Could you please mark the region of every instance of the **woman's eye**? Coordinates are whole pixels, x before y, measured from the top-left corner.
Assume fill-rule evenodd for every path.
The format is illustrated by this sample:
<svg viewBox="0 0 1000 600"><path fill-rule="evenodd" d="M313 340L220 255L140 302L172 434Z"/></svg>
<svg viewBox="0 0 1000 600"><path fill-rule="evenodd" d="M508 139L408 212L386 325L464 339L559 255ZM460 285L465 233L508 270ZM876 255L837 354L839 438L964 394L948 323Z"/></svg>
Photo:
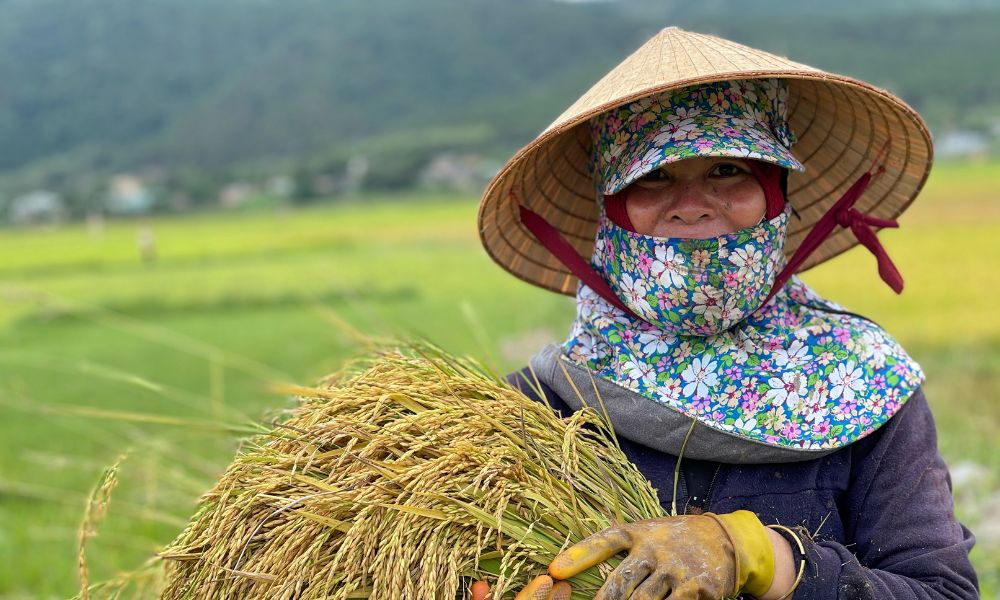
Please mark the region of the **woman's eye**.
<svg viewBox="0 0 1000 600"><path fill-rule="evenodd" d="M661 169L657 169L648 173L647 173L639 178L639 181L648 182L660 182L669 179L669 176L667 172Z"/></svg>
<svg viewBox="0 0 1000 600"><path fill-rule="evenodd" d="M719 163L712 168L711 174L715 176L724 177L730 177L742 174L746 172L743 168L738 165L731 163Z"/></svg>

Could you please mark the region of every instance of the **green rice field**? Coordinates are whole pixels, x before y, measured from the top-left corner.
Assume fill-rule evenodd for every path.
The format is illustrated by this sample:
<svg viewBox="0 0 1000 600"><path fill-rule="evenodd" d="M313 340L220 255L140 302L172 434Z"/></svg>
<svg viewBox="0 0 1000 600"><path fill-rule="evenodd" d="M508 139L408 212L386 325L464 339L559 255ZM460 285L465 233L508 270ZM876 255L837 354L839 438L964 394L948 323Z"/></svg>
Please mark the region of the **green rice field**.
<svg viewBox="0 0 1000 600"><path fill-rule="evenodd" d="M0 230L0 516L0 598L68 598L78 592L77 539L87 495L106 467L125 455L109 514L86 549L92 582L140 566L185 525L199 495L217 478L238 447L239 439L276 416L291 401L273 389L280 383L311 383L365 349L355 333L373 337L426 337L451 352L473 354L502 371L517 368L544 343L563 339L573 314L572 300L530 287L497 268L479 247L473 198L414 196L390 199L360 199L301 210L262 210L149 220L156 242L156 259L141 261L136 241L141 222L110 222L102 226L73 225L52 230ZM881 322L925 367L927 395L936 413L941 450L952 469L958 514L980 537L974 555L987 599L1000 593L1000 303L1000 162L938 165L921 197L902 219L902 229L885 231L880 236L906 279L906 291L898 298L878 279L873 256L859 248L807 273L806 280L828 297Z"/></svg>

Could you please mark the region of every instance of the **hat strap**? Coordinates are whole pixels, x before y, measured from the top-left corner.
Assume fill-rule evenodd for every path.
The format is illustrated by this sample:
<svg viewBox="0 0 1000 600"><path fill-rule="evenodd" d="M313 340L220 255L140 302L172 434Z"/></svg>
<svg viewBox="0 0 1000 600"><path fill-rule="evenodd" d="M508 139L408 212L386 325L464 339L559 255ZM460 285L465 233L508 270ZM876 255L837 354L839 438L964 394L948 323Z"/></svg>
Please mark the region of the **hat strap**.
<svg viewBox="0 0 1000 600"><path fill-rule="evenodd" d="M869 184L873 177L884 172L884 167L879 166L877 170L864 173L821 218L812 228L784 268L776 278L767 297L761 306L765 305L777 293L804 262L829 236L837 226L851 229L858 241L867 248L876 258L880 276L897 294L902 292L904 282L902 277L878 239L873 228L899 227L897 220L875 218L852 208Z"/></svg>
<svg viewBox="0 0 1000 600"><path fill-rule="evenodd" d="M587 261L583 259L557 229L547 222L543 217L527 208L519 202L515 193L511 190L510 195L519 208L520 220L524 225L550 253L558 259L577 278L605 300L632 317L641 319L618 298L607 282Z"/></svg>
<svg viewBox="0 0 1000 600"><path fill-rule="evenodd" d="M623 192L604 196L604 206L605 214L610 221L619 227L631 232L636 232L636 229L629 216L627 210Z"/></svg>
<svg viewBox="0 0 1000 600"><path fill-rule="evenodd" d="M747 160L745 162L760 185L763 191L766 203L765 216L766 220L772 220L783 212L786 202L786 197L782 185L782 173L787 172L781 166L757 160Z"/></svg>

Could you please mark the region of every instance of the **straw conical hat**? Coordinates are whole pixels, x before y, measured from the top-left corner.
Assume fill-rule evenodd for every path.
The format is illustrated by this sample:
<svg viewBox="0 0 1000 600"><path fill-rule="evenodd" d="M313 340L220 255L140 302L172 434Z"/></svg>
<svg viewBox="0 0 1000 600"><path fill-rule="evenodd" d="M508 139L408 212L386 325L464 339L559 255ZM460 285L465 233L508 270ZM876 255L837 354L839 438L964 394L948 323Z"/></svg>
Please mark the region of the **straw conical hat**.
<svg viewBox="0 0 1000 600"><path fill-rule="evenodd" d="M799 141L791 150L807 170L790 174L787 196L801 219L791 218L785 254L791 255L814 224L861 175L869 169L885 146L884 173L873 180L855 206L862 212L884 219L896 218L912 202L926 180L932 161L932 143L925 123L913 109L891 93L855 79L830 73L713 36L689 32L673 27L662 30L593 86L529 144L508 161L485 190L478 214L481 241L492 258L514 275L547 289L573 295L578 281L521 223L512 190L519 201L554 225L585 259L592 255L598 211L592 177L588 174L589 118L641 97L701 83L734 79L785 78L789 83L789 122ZM801 272L858 244L850 230L838 229L802 264Z"/></svg>

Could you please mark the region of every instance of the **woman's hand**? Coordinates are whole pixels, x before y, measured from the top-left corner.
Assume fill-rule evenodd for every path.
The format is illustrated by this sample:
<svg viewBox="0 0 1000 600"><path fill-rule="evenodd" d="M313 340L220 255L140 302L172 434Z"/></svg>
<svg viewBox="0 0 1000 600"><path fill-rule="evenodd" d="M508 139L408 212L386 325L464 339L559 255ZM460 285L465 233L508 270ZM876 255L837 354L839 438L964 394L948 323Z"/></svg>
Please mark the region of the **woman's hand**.
<svg viewBox="0 0 1000 600"><path fill-rule="evenodd" d="M745 593L759 598L780 597L791 585L785 581L790 570L791 554L783 538L763 526L754 514L748 511L737 511L733 513L662 517L610 528L590 536L559 554L549 565L548 574L535 578L517 595L517 599L550 600L569 598L571 587L563 581L626 550L629 554L608 577L594 600L654 600L664 598L669 594L672 600L692 600L700 598L721 598ZM775 581L775 555L780 561L779 578Z"/></svg>
<svg viewBox="0 0 1000 600"><path fill-rule="evenodd" d="M735 596L742 592L758 597L763 596L770 588L774 571L773 551L767 531L753 513L745 510L721 515L707 514L656 518L611 528L590 536L558 555L549 566L549 575L558 579L567 579L621 552L629 554L608 577L594 600L647 599L671 598L678 600Z"/></svg>

